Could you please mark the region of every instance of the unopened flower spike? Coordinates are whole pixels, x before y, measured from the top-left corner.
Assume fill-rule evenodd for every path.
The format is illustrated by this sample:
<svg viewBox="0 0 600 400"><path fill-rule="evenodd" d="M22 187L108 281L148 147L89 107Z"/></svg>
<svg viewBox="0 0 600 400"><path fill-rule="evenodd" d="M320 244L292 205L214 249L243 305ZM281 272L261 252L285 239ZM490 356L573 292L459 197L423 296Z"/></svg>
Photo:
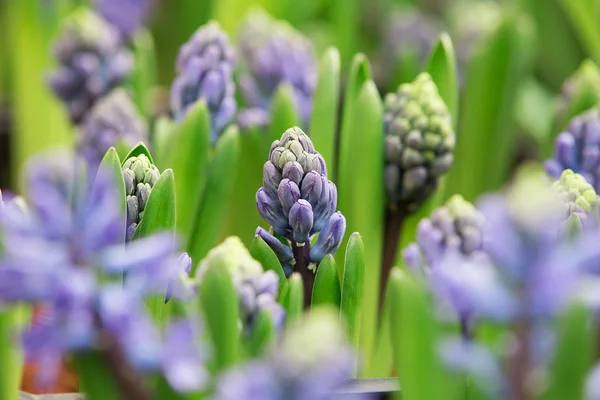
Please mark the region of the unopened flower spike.
<svg viewBox="0 0 600 400"><path fill-rule="evenodd" d="M152 189L161 174L155 164L154 166L145 154L141 155L127 159L122 167L122 171L125 184L125 189L127 208L127 241L131 240L137 226L141 221Z"/></svg>
<svg viewBox="0 0 600 400"><path fill-rule="evenodd" d="M312 109L312 97L317 83L317 65L313 47L310 41L284 21L277 21L264 12L260 11L253 11L248 17L239 34L239 52L243 73L240 77L240 89L243 97L249 108L241 112L238 118L241 127L257 122L261 126L268 124L268 113L271 100L279 86L283 83L290 85L294 92L296 104L296 109L305 127L308 122Z"/></svg>
<svg viewBox="0 0 600 400"><path fill-rule="evenodd" d="M129 148L141 141L148 141L148 129L144 120L138 111L135 105L124 89L120 88L113 90L95 104L78 129L78 153L85 158L90 166L94 169L98 166L109 148L121 144Z"/></svg>
<svg viewBox="0 0 600 400"><path fill-rule="evenodd" d="M600 188L600 109L594 109L578 116L572 119L567 129L556 138L554 152L554 157L545 163L546 170L551 177L558 179L565 169L569 169L576 173L581 174L594 188L598 192Z"/></svg>
<svg viewBox="0 0 600 400"><path fill-rule="evenodd" d="M600 198L596 193L592 185L587 182L583 176L567 169L563 171L559 179L553 182L552 186L558 193L564 202L565 208L565 219L576 217L585 227L595 227L599 226L600 220Z"/></svg>
<svg viewBox="0 0 600 400"><path fill-rule="evenodd" d="M340 212L336 212L337 202L337 190L335 184L328 180L325 162L322 156L316 151L310 138L298 127L288 129L271 147L269 157L263 168L263 185L256 194L257 208L263 219L271 225L275 233L287 239L291 244L291 249L285 250L283 245L267 231L260 229L256 231L272 248L287 272L291 272L291 265L304 275L306 286L315 273L307 270L310 263L318 264L326 254L334 254L343 238L346 226L345 219ZM315 244L311 247L311 239L315 234L320 234ZM294 259L290 260L290 252Z"/></svg>
<svg viewBox="0 0 600 400"><path fill-rule="evenodd" d="M234 96L235 88L233 80L233 72L235 68L235 54L227 35L220 27L218 23L213 21L199 28L185 44L180 48L176 65L177 75L171 87L170 101L175 120L181 120L192 105L199 100L205 101L211 116L211 143L215 143L219 136L232 121L236 112L237 104Z"/></svg>
<svg viewBox="0 0 600 400"><path fill-rule="evenodd" d="M118 30L122 38L127 41L131 40L134 35L142 28L155 0L95 0L95 4L98 12Z"/></svg>
<svg viewBox="0 0 600 400"><path fill-rule="evenodd" d="M123 82L130 72L133 66L133 56L130 51L123 46L118 31L106 21L91 11L83 8L75 11L63 24L60 35L54 47L54 53L60 66L49 75L49 84L53 91L67 106L71 120L75 123L80 123L88 111L98 99Z"/></svg>
<svg viewBox="0 0 600 400"><path fill-rule="evenodd" d="M440 178L447 173L453 162L453 152L455 144L455 135L452 127L450 115L446 106L429 74L422 73L411 83L400 85L396 93L391 93L386 96L384 114L385 146L385 188L390 209L401 209L409 213L415 211L436 189Z"/></svg>

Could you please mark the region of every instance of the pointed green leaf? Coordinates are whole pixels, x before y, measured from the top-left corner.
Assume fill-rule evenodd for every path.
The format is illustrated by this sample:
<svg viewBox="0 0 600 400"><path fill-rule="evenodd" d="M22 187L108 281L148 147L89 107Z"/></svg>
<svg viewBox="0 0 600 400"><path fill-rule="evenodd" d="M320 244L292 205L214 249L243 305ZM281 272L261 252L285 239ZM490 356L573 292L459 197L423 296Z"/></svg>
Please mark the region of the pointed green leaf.
<svg viewBox="0 0 600 400"><path fill-rule="evenodd" d="M390 320L391 297L390 280L388 280L382 311L377 332L377 339L375 343L375 349L373 353L373 360L370 365L372 365L372 375L379 377L389 377L392 371L394 362L393 353Z"/></svg>
<svg viewBox="0 0 600 400"><path fill-rule="evenodd" d="M337 49L330 47L324 53L320 61L319 70L319 80L313 98L313 108L311 116L310 129L310 137L315 147L324 158L328 168L328 173L331 178L335 176L335 162L334 158L336 141L336 125L338 113L339 101L340 77L340 56Z"/></svg>
<svg viewBox="0 0 600 400"><path fill-rule="evenodd" d="M366 81L359 90L359 95L351 101L350 112L354 113L349 116L344 113L344 119L348 119L347 128L342 131L338 176L338 207L347 220L347 232L360 232L364 241L365 257L369 272L365 275L360 347L364 363L363 370L368 374L375 333L379 299L379 291L382 257L384 222L384 198L383 107L377 88L372 81ZM336 257L338 272L341 276L340 266L344 265L344 252L337 252ZM341 248L345 248L348 235L342 243Z"/></svg>
<svg viewBox="0 0 600 400"><path fill-rule="evenodd" d="M443 32L440 36L437 43L430 53L426 71L430 74L438 89L440 94L446 105L452 117L453 126L457 126L459 92L458 83L458 75L456 65L456 58L451 38L447 33Z"/></svg>
<svg viewBox="0 0 600 400"><path fill-rule="evenodd" d="M265 271L272 270L277 273L279 280L279 294L283 293L284 288L288 286L288 282L279 260L273 251L263 239L259 236L255 235L249 250L253 258L260 262Z"/></svg>
<svg viewBox="0 0 600 400"><path fill-rule="evenodd" d="M599 17L600 9L595 0L579 0L575 1L569 0L560 0L563 9L570 21L573 29L577 34L582 45L598 64L600 61L600 42L598 39L600 35Z"/></svg>
<svg viewBox="0 0 600 400"><path fill-rule="evenodd" d="M332 305L339 308L341 301L341 289L334 257L328 253L319 264L316 274L312 296L311 306L314 307L320 305Z"/></svg>
<svg viewBox="0 0 600 400"><path fill-rule="evenodd" d="M331 13L330 17L335 43L339 49L345 66L347 64L358 46L357 44L360 38L359 31L361 11L361 2L358 0L334 0L329 7Z"/></svg>
<svg viewBox="0 0 600 400"><path fill-rule="evenodd" d="M294 90L287 84L281 84L278 88L271 101L271 119L269 127L269 137L273 140L279 139L286 130L292 127L302 125L296 110Z"/></svg>
<svg viewBox="0 0 600 400"><path fill-rule="evenodd" d="M343 319L347 324L347 331L351 341L356 349L359 345L359 340L361 333L362 313L366 310L363 306L363 288L365 276L365 264L363 240L358 232L354 232L350 237L346 249L344 269L341 291L341 302L340 306Z"/></svg>
<svg viewBox="0 0 600 400"><path fill-rule="evenodd" d="M340 132L339 147L337 154L338 158L337 166L339 170L338 175L332 176L333 180L341 185L346 184L341 180L349 178L345 175L340 171L347 171L350 165L356 162L347 154L352 146L352 136L350 133L356 114L354 110L357 100L364 83L371 79L372 75L371 68L367 58L364 54L360 53L355 55L353 60L348 78L343 107L343 112Z"/></svg>
<svg viewBox="0 0 600 400"><path fill-rule="evenodd" d="M214 358L216 370L220 370L234 365L239 357L239 321L238 296L224 259L213 258L201 278L198 293L198 298L207 325L207 329L214 346Z"/></svg>
<svg viewBox="0 0 600 400"><path fill-rule="evenodd" d="M185 117L171 137L171 145L168 152L166 166L171 168L175 175L177 222L177 229L183 241L187 243L195 222L195 218L202 196L207 179L210 149L210 117L205 101L197 101L187 113Z"/></svg>
<svg viewBox="0 0 600 400"><path fill-rule="evenodd" d="M438 353L439 338L441 333L432 308L422 287L399 268L394 268L390 275L390 312L391 334L395 365L402 390L402 398L408 400L453 398L449 391L449 379Z"/></svg>
<svg viewBox="0 0 600 400"><path fill-rule="evenodd" d="M156 83L156 58L153 38L151 32L145 28L138 31L133 39L132 46L135 59L134 67L131 78L133 89L133 98L138 108L144 115L148 116L150 112L148 95Z"/></svg>
<svg viewBox="0 0 600 400"><path fill-rule="evenodd" d="M176 216L175 203L175 183L173 171L168 169L162 173L152 189L145 208L143 216L134 234L134 239L150 236L155 233L169 231L174 233Z"/></svg>
<svg viewBox="0 0 600 400"><path fill-rule="evenodd" d="M531 50L531 37L532 31L530 21L524 16L515 12L507 12L502 22L471 58L467 68L457 139L454 162L448 176L446 197L456 193L461 193L467 201L473 201L481 193L499 188L506 179L511 163L515 137L513 126L514 107L517 97L519 84L527 69Z"/></svg>
<svg viewBox="0 0 600 400"><path fill-rule="evenodd" d="M149 150L143 142L138 142L121 161L121 165L123 165L129 158L136 157L143 154L144 155L149 159L152 164L154 164L154 162Z"/></svg>
<svg viewBox="0 0 600 400"><path fill-rule="evenodd" d="M99 352L93 351L86 351L84 352L78 352L73 355L74 364L75 364L81 392L85 393L86 399L93 400L104 400L108 399L125 400L123 395L119 390L109 366L107 365L105 360Z"/></svg>
<svg viewBox="0 0 600 400"><path fill-rule="evenodd" d="M282 304L286 310L286 325L290 326L292 324L301 316L303 311L304 295L303 281L301 275L295 271L289 279L288 289L284 291L282 298Z"/></svg>
<svg viewBox="0 0 600 400"><path fill-rule="evenodd" d="M237 171L240 167L238 163L240 150L240 139L237 127L231 125L223 134L217 142L212 160L208 168L208 178L205 190L199 210L195 217L196 223L193 230L188 247L193 260L201 260L206 254L217 242L219 238L216 233L221 231L223 226L233 190Z"/></svg>
<svg viewBox="0 0 600 400"><path fill-rule="evenodd" d="M24 356L19 337L21 331L28 323L27 311L25 307L21 306L5 306L0 312L0 346L3 350L0 353L0 399L5 400L16 399L18 396L22 375L24 360Z"/></svg>
<svg viewBox="0 0 600 400"><path fill-rule="evenodd" d="M166 168L165 163L168 162L167 156L171 145L171 139L173 134L177 128L178 125L168 117L164 116L158 118L153 126L152 145L154 157L154 164L161 170Z"/></svg>
<svg viewBox="0 0 600 400"><path fill-rule="evenodd" d="M257 316L250 336L247 341L246 346L247 355L250 357L257 357L267 349L275 338L275 333L272 320L271 315L266 309L262 309Z"/></svg>
<svg viewBox="0 0 600 400"><path fill-rule="evenodd" d="M559 319L557 329L558 335L555 355L553 360L549 379L550 387L543 399L547 400L580 399L584 398L585 380L594 360L594 347L595 339L593 314L582 305L576 305L566 311L567 312Z"/></svg>

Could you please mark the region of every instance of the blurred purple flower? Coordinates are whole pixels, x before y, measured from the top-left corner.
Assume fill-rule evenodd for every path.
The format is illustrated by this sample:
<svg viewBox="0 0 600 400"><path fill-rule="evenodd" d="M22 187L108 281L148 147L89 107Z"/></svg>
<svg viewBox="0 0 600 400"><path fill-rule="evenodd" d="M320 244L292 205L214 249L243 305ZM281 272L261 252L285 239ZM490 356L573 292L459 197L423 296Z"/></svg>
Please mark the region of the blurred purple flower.
<svg viewBox="0 0 600 400"><path fill-rule="evenodd" d="M131 40L135 33L142 28L155 0L95 0L95 6L99 13L119 31L122 38L126 40Z"/></svg>
<svg viewBox="0 0 600 400"><path fill-rule="evenodd" d="M594 188L598 193L600 190L600 109L595 109L584 113L572 119L567 129L556 138L554 152L554 157L546 162L545 166L548 173L557 180L565 169L570 169L577 173L581 174Z"/></svg>
<svg viewBox="0 0 600 400"><path fill-rule="evenodd" d="M312 109L312 98L317 82L317 66L312 43L285 22L273 20L269 15L263 12L257 11L249 15L239 34L239 51L244 69L239 81L240 89L248 107L257 107L269 112L271 99L280 85L286 83L294 90L297 111L305 127L308 123Z"/></svg>
<svg viewBox="0 0 600 400"><path fill-rule="evenodd" d="M246 279L237 287L240 303L241 316L245 332L249 333L252 332L257 317L262 310L266 310L271 317L273 325L278 333L282 331L285 320L285 310L276 300L279 287L279 277L274 271L268 270L258 276L251 276Z"/></svg>
<svg viewBox="0 0 600 400"><path fill-rule="evenodd" d="M95 348L98 330L100 326L119 343L133 366L142 369L159 369L164 355L160 335L145 311L142 300L145 293L165 294L166 283L173 277L177 267L176 243L171 234L159 234L124 245L125 218L121 205L121 199L111 176L99 172L92 184L88 184L80 162L70 155L66 154L61 157L35 159L29 164L26 182L29 210L26 214L5 208L0 219L0 234L3 239L3 253L0 259L0 302L44 303L50 309L47 318L24 333L24 343L27 351L47 366L59 362L64 352ZM120 284L100 283L97 276L122 278L124 273L126 277ZM46 384L55 378L52 373L57 368L41 368L46 375L39 376Z"/></svg>
<svg viewBox="0 0 600 400"><path fill-rule="evenodd" d="M211 143L215 143L219 136L232 121L235 115L237 105L234 94L235 90L233 79L233 73L235 66L235 54L227 35L220 27L218 23L213 21L199 28L185 44L180 48L177 60L177 75L171 87L170 102L175 119L181 120L193 104L200 99L205 101L211 116Z"/></svg>

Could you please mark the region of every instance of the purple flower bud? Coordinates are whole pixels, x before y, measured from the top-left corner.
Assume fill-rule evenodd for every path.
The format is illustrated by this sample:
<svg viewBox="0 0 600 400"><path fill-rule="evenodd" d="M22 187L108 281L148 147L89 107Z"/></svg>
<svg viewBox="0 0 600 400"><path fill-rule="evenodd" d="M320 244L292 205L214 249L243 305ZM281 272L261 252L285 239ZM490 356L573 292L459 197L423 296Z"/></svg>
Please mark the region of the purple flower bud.
<svg viewBox="0 0 600 400"><path fill-rule="evenodd" d="M263 188L258 190L256 197L256 202L258 210L262 218L275 228L278 233L283 234L288 234L291 232L286 218L281 209L281 205L271 198Z"/></svg>
<svg viewBox="0 0 600 400"><path fill-rule="evenodd" d="M279 183L278 194L278 198L281 205L284 213L288 214L291 208L296 202L300 197L300 190L296 184L288 179L284 179Z"/></svg>
<svg viewBox="0 0 600 400"><path fill-rule="evenodd" d="M153 0L95 0L97 9L104 18L119 30L122 38L126 40L130 40L138 30L142 28L154 2Z"/></svg>
<svg viewBox="0 0 600 400"><path fill-rule="evenodd" d="M344 216L339 212L332 214L325 228L321 231L316 243L310 250L310 261L318 264L326 254L330 254L334 255L340 245L344 235L346 227L346 222Z"/></svg>
<svg viewBox="0 0 600 400"><path fill-rule="evenodd" d="M289 214L289 224L292 230L293 240L303 244L308 242L311 229L313 225L313 213L311 205L308 201L300 199L291 207Z"/></svg>
<svg viewBox="0 0 600 400"><path fill-rule="evenodd" d="M293 254L291 248L287 246L280 241L272 235L267 231L260 227L258 227L255 234L261 237L269 246L273 251L282 265L288 263L290 263L293 258Z"/></svg>

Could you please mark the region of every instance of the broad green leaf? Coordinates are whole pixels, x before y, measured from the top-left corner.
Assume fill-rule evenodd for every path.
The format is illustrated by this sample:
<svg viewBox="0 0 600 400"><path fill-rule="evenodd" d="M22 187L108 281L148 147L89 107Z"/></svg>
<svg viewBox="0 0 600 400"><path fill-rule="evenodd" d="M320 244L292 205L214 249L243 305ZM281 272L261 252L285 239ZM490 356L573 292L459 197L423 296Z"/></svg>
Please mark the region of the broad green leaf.
<svg viewBox="0 0 600 400"><path fill-rule="evenodd" d="M263 165L268 159L270 144L282 134L275 138L271 138L264 132L257 128L251 128L240 135L241 146L239 166L243 166L235 170L235 184L226 215L227 220L219 237L224 238L234 235L239 237L248 247L253 239L253 234L259 225L268 228L267 223L263 221L256 208L255 194L262 185L262 177Z"/></svg>
<svg viewBox="0 0 600 400"><path fill-rule="evenodd" d="M279 280L279 294L283 293L284 288L288 287L288 282L279 260L273 251L263 239L259 236L255 235L249 250L253 258L260 262L265 271L272 270L277 273Z"/></svg>
<svg viewBox="0 0 600 400"><path fill-rule="evenodd" d="M139 156L143 154L144 155L149 159L152 164L154 164L154 161L150 153L150 152L146 146L143 142L138 142L121 161L121 165L122 165L130 158Z"/></svg>
<svg viewBox="0 0 600 400"><path fill-rule="evenodd" d="M216 144L214 155L208 168L208 178L201 205L195 218L196 222L188 246L193 260L201 260L212 247L217 243L219 238L216 233L221 231L224 223L227 210L234 187L236 174L239 167L240 139L237 127L231 126L225 131Z"/></svg>
<svg viewBox="0 0 600 400"><path fill-rule="evenodd" d="M321 305L332 305L339 308L341 301L341 289L334 257L328 253L321 261L317 269L312 296L311 306L313 307Z"/></svg>
<svg viewBox="0 0 600 400"><path fill-rule="evenodd" d="M363 287L365 279L365 251L362 238L358 232L354 232L350 237L346 249L344 270L341 288L341 301L340 305L342 320L347 323L347 332L354 347L358 349L361 337L361 323L363 323L362 314L367 310L364 306Z"/></svg>
<svg viewBox="0 0 600 400"><path fill-rule="evenodd" d="M275 333L272 320L271 315L266 309L262 309L257 316L250 336L246 342L246 349L248 357L257 357L267 349L268 349L275 337Z"/></svg>
<svg viewBox="0 0 600 400"><path fill-rule="evenodd" d="M293 272L288 282L289 284L288 289L284 291L284 294L282 300L282 304L286 310L286 325L290 326L302 315L304 302L304 290L302 277L298 272Z"/></svg>
<svg viewBox="0 0 600 400"><path fill-rule="evenodd" d="M172 169L175 175L177 222L177 229L185 244L188 240L195 222L195 218L207 180L210 150L210 117L205 101L198 101L193 105L171 137L171 144L167 158L166 166Z"/></svg>
<svg viewBox="0 0 600 400"><path fill-rule="evenodd" d="M93 351L87 351L83 352L78 352L73 355L74 364L76 368L81 392L85 393L86 400L104 400L109 399L122 400L126 400L124 396L119 390L111 369L115 365L107 365L104 357L99 352Z"/></svg>
<svg viewBox="0 0 600 400"><path fill-rule="evenodd" d="M337 174L329 178L339 183L340 186L345 184L344 179L350 179L347 173L342 173L342 171L348 171L351 165L357 162L348 154L352 146L352 137L351 132L356 114L354 111L358 97L363 86L372 76L371 68L367 58L364 54L360 53L355 55L349 73L344 100L339 142L339 147L337 153Z"/></svg>
<svg viewBox="0 0 600 400"><path fill-rule="evenodd" d="M290 85L284 83L280 85L275 93L271 102L270 112L271 118L269 126L269 137L274 139L279 139L286 130L295 126L303 127L296 110L294 90Z"/></svg>
<svg viewBox="0 0 600 400"><path fill-rule="evenodd" d="M169 231L174 233L176 217L175 200L175 181L173 171L167 168L160 176L153 187L144 210L144 214L134 234L134 239L150 236L155 233Z"/></svg>
<svg viewBox="0 0 600 400"><path fill-rule="evenodd" d="M320 61L319 70L319 80L313 98L313 107L310 124L310 137L315 147L324 158L328 168L328 173L330 177L335 177L335 160L336 130L339 102L340 76L340 57L339 52L335 47L330 47L324 53Z"/></svg>
<svg viewBox="0 0 600 400"><path fill-rule="evenodd" d="M454 398L449 391L450 386L446 372L438 354L438 347L440 331L434 312L422 287L399 268L394 268L391 273L389 282L391 335L395 364L402 390L402 398L408 400Z"/></svg>
<svg viewBox="0 0 600 400"><path fill-rule="evenodd" d="M458 131L454 162L448 176L446 197L456 193L461 193L467 201L473 201L481 193L499 188L506 178L510 167L515 143L515 131L513 127L513 118L518 86L527 68L527 61L531 52L531 25L529 20L516 12L507 12L496 30L486 38L487 40L471 58L467 68L465 86Z"/></svg>
<svg viewBox="0 0 600 400"><path fill-rule="evenodd" d="M599 14L600 10L598 7L596 0L560 0L563 9L570 21L573 29L577 34L582 45L587 51L590 56L598 63L600 63L600 41L597 39L600 37Z"/></svg>
<svg viewBox="0 0 600 400"><path fill-rule="evenodd" d="M391 294L390 284L391 280L388 280L385 296L377 333L377 339L375 343L375 349L373 353L373 359L371 363L372 367L372 375L378 377L388 377L391 373L394 365L392 342L390 322Z"/></svg>
<svg viewBox="0 0 600 400"><path fill-rule="evenodd" d="M138 108L144 115L148 116L151 111L149 108L149 100L148 96L156 83L156 58L153 38L151 32L145 28L138 31L133 39L132 46L135 59L134 67L131 78L133 89L133 98Z"/></svg>
<svg viewBox="0 0 600 400"><path fill-rule="evenodd" d="M157 119L153 127L152 143L154 158L154 164L161 170L166 168L165 163L168 162L167 156L171 145L171 139L173 134L177 128L177 124L168 117L164 116Z"/></svg>
<svg viewBox="0 0 600 400"><path fill-rule="evenodd" d="M547 400L580 399L584 398L585 380L594 360L595 333L593 328L595 320L591 312L581 305L576 305L566 311L566 312L559 320L557 326L557 339L555 355L550 372L549 382L550 386L548 391L541 399Z"/></svg>
<svg viewBox="0 0 600 400"><path fill-rule="evenodd" d="M338 175L338 207L347 220L347 232L360 232L364 241L366 269L364 280L364 290L360 348L364 362L364 373L368 374L370 357L372 351L378 313L379 291L382 257L384 221L384 197L383 178L384 174L383 131L383 106L375 84L371 81L366 81L358 91L358 96L353 96L347 93L347 100L352 105L345 110L344 119L349 121L342 131ZM338 272L342 276L341 268L344 264L344 252L337 252L336 257ZM346 248L347 236L342 243L341 248ZM353 115L345 115L349 111Z"/></svg>
<svg viewBox="0 0 600 400"><path fill-rule="evenodd" d="M24 356L19 337L21 331L28 323L29 316L28 309L23 306L5 306L0 312L0 347L2 350L0 353L0 400L10 400L18 398L19 391L22 375L24 360Z"/></svg>
<svg viewBox="0 0 600 400"><path fill-rule="evenodd" d="M214 258L208 266L200 281L198 293L198 297L210 337L213 343L215 367L217 371L234 365L239 360L239 328L238 324L239 316L238 296L227 267L222 259Z"/></svg>
<svg viewBox="0 0 600 400"><path fill-rule="evenodd" d="M355 50L359 47L358 43L362 35L359 35L359 31L361 10L361 2L358 0L336 0L330 3L330 19L334 36L334 41L340 52L342 61L346 66Z"/></svg>
<svg viewBox="0 0 600 400"><path fill-rule="evenodd" d="M449 35L445 32L440 35L437 43L430 53L427 65L427 71L431 76L437 87L441 96L445 103L452 117L452 122L455 127L457 126L459 91L458 86L458 77L456 65L456 58L452 41Z"/></svg>

